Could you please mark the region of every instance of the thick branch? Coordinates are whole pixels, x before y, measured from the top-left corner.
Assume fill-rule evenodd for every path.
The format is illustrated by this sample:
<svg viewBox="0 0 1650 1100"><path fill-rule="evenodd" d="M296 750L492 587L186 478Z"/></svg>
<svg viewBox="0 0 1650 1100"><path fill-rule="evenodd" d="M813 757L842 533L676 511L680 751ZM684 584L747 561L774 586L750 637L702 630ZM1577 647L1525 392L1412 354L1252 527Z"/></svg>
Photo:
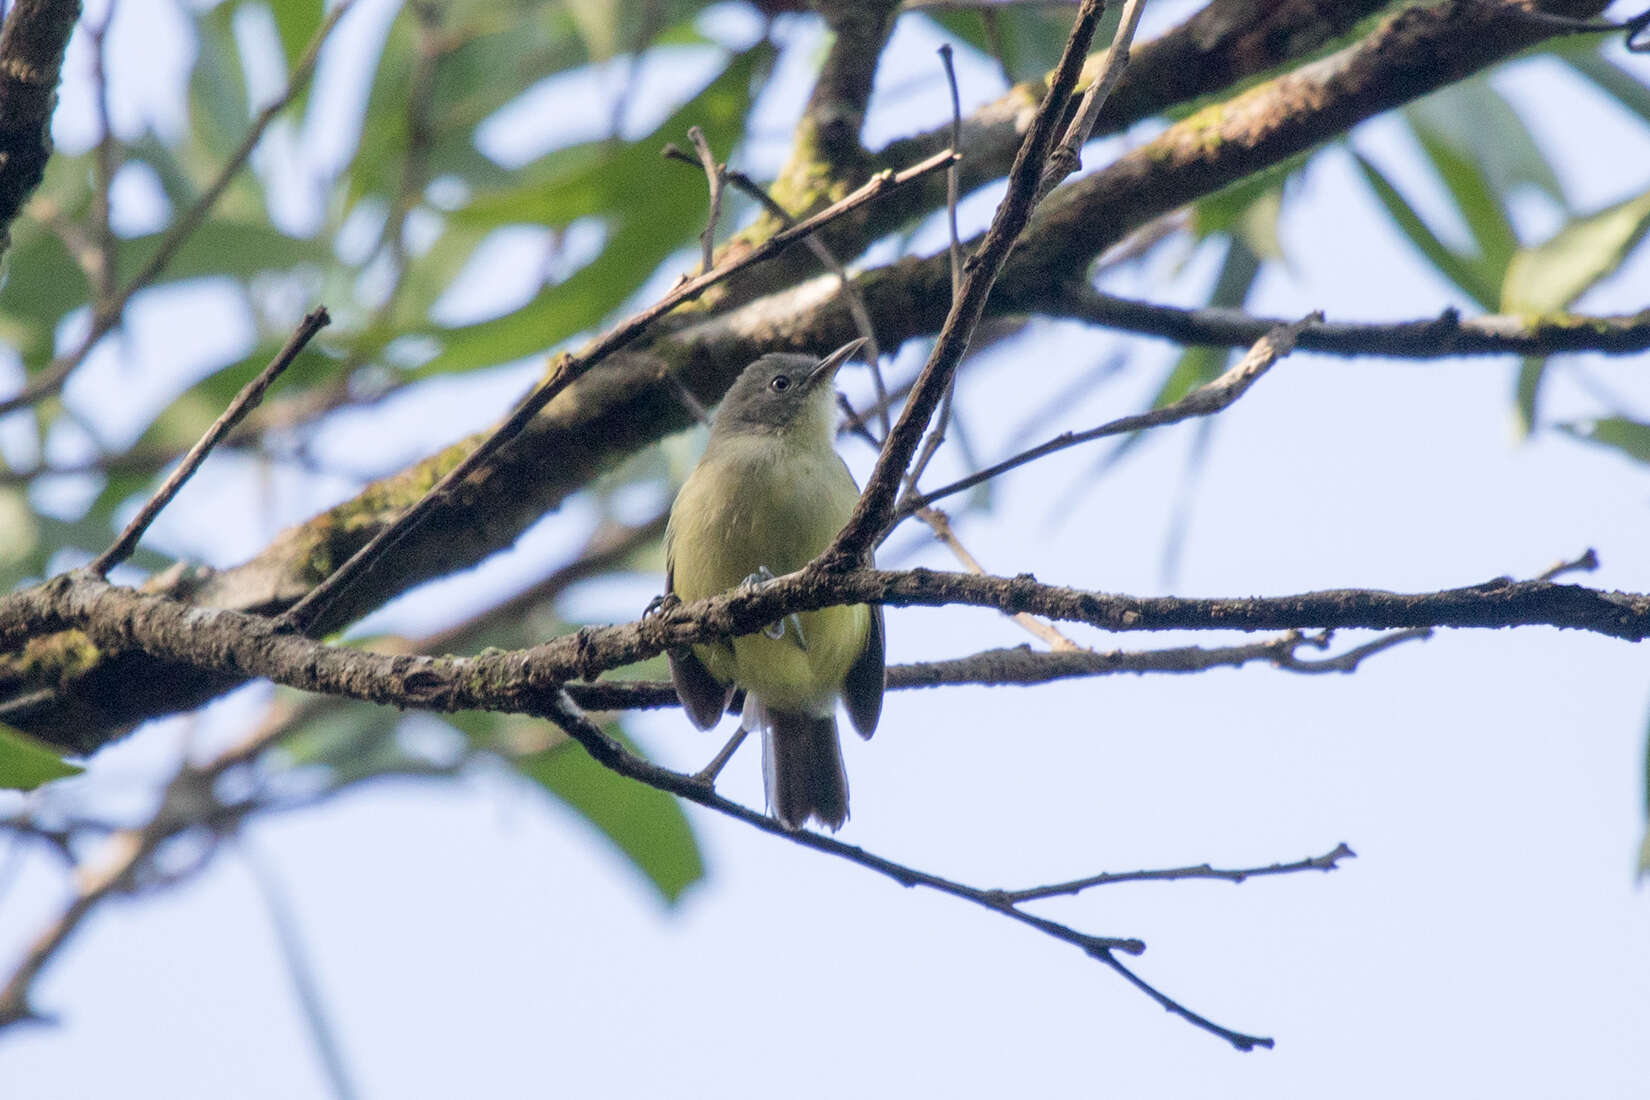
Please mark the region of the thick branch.
<svg viewBox="0 0 1650 1100"><path fill-rule="evenodd" d="M1115 632L1181 629L1254 631L1296 629L1557 626L1635 641L1650 637L1650 595L1612 592L1554 582L1497 580L1465 588L1412 594L1367 590L1334 590L1279 597L1227 598L1130 597L1041 584L1029 575L1011 578L918 570L905 571L804 572L688 606L678 606L632 624L584 629L525 651L484 654L473 658L392 656L327 645L281 629L264 617L201 608L111 585L87 573L72 573L0 600L0 648L55 631L79 629L99 647L116 652L140 650L152 657L226 677L264 677L294 688L408 708L436 710L503 709L548 717L545 693L575 679L593 679L603 671L709 638L753 633L789 613L845 603L876 602L894 606L966 605L1082 623Z"/></svg>
<svg viewBox="0 0 1650 1100"><path fill-rule="evenodd" d="M49 130L65 49L82 7L77 0L15 0L0 36L0 253L9 245L9 226L41 180L52 149Z"/></svg>

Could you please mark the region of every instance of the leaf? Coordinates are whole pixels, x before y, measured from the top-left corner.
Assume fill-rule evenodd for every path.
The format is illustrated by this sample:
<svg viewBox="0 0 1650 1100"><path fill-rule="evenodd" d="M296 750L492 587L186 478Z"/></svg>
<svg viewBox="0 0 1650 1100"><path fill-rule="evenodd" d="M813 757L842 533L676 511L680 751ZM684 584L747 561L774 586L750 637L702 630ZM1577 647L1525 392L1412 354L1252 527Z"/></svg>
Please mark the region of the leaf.
<svg viewBox="0 0 1650 1100"><path fill-rule="evenodd" d="M4 724L0 724L0 788L16 790L31 790L49 781L81 773L85 769L63 760L58 752L45 744Z"/></svg>
<svg viewBox="0 0 1650 1100"><path fill-rule="evenodd" d="M1150 408L1163 408L1181 399L1193 390L1217 377L1225 368L1232 353L1230 348L1199 345L1184 349L1152 400ZM1232 237L1208 302L1210 306L1242 308L1262 267L1261 259L1240 239ZM1136 431L1123 436L1098 464L1097 473L1115 465L1146 437L1146 432Z"/></svg>
<svg viewBox="0 0 1650 1100"><path fill-rule="evenodd" d="M574 745L564 745L516 760L516 768L587 819L643 873L665 902L675 904L688 887L704 878L703 858L686 816L676 798L608 771ZM616 727L609 727L609 735L620 736Z"/></svg>
<svg viewBox="0 0 1650 1100"><path fill-rule="evenodd" d="M215 276L248 277L260 272L289 269L304 263L326 264L333 258L330 245L324 240L289 237L266 223L213 219L201 224L172 258L157 282ZM155 254L169 230L121 241L117 265L117 281L124 284L134 277Z"/></svg>
<svg viewBox="0 0 1650 1100"><path fill-rule="evenodd" d="M1492 284L1482 276L1470 259L1454 251L1437 236L1397 189L1373 163L1354 151L1352 156L1381 204L1407 238L1444 277L1485 309L1493 311L1496 297Z"/></svg>
<svg viewBox="0 0 1650 1100"><path fill-rule="evenodd" d="M1043 79L1057 64L1071 29L1070 16L1029 4L999 4L988 4L972 10L922 12L925 16L950 36L999 63L1008 79L1018 82ZM1108 5L1094 36L1094 50L1098 53L1114 34L1121 14L1120 6Z"/></svg>
<svg viewBox="0 0 1650 1100"><path fill-rule="evenodd" d="M1515 385L1515 403L1521 433L1526 436L1534 430L1538 420L1538 407L1541 387L1548 362L1546 357L1526 357L1521 362Z"/></svg>
<svg viewBox="0 0 1650 1100"><path fill-rule="evenodd" d="M1501 291L1501 310L1523 314L1544 314L1566 309L1587 290L1620 267L1650 227L1650 191L1598 212L1569 222L1545 243L1519 252L1510 262Z"/></svg>
<svg viewBox="0 0 1650 1100"><path fill-rule="evenodd" d="M705 869L698 843L680 803L673 796L615 774L594 761L577 745L564 739L550 747L509 758L513 767L589 821L655 887L666 904L674 904L688 887L703 878ZM541 737L546 724L509 716L469 712L448 716L448 720L482 747L495 747L511 739L510 728L525 725ZM603 724L603 731L637 755L644 755L614 721Z"/></svg>
<svg viewBox="0 0 1650 1100"><path fill-rule="evenodd" d="M1496 91L1488 76L1478 75L1436 91L1405 110L1413 125L1417 123L1472 158L1487 177L1495 193L1504 197L1520 186L1532 186L1562 206L1568 205L1563 188L1554 170L1516 109Z"/></svg>
<svg viewBox="0 0 1650 1100"><path fill-rule="evenodd" d="M699 125L719 155L729 157L742 132L756 72L772 55L764 44L733 57L722 74L648 136L614 150L606 143L558 151L523 171L526 183L482 196L452 215L459 226L499 226L523 222L560 227L581 216L603 214L608 232L601 254L561 283L543 289L521 308L497 318L448 329L430 327L423 331L444 341L441 351L412 375L419 377L511 361L537 352L600 322L622 303L675 251L702 231L706 203L702 180L685 171L675 176L658 154L665 141L679 139L689 125Z"/></svg>
<svg viewBox="0 0 1650 1100"><path fill-rule="evenodd" d="M1601 53L1604 45L1585 41L1585 48L1569 52L1564 59L1574 69L1627 110L1650 124L1650 87ZM1575 46L1583 45L1582 40L1576 40Z"/></svg>
<svg viewBox="0 0 1650 1100"><path fill-rule="evenodd" d="M293 70L308 44L321 25L325 12L325 0L271 0L269 5L279 37L289 73Z"/></svg>
<svg viewBox="0 0 1650 1100"><path fill-rule="evenodd" d="M1556 425L1558 429L1574 438L1619 451L1640 463L1650 463L1650 425L1621 417L1609 417L1591 421Z"/></svg>
<svg viewBox="0 0 1650 1100"><path fill-rule="evenodd" d="M1479 252L1474 265L1484 281L1499 285L1508 262L1519 247L1519 241L1503 205L1503 199L1469 149L1457 146L1441 133L1417 119L1411 117L1410 125L1425 154L1450 195Z"/></svg>

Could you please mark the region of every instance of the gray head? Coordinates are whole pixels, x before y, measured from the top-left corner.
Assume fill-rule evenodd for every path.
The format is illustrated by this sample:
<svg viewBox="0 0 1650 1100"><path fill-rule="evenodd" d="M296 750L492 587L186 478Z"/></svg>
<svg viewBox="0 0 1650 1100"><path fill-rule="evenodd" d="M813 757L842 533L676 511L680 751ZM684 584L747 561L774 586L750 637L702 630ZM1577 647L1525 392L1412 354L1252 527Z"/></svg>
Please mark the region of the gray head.
<svg viewBox="0 0 1650 1100"><path fill-rule="evenodd" d="M747 366L726 394L714 418L713 437L739 433L789 433L801 431L829 438L835 414L834 379L837 370L867 342L861 337L821 359L804 354L768 353Z"/></svg>

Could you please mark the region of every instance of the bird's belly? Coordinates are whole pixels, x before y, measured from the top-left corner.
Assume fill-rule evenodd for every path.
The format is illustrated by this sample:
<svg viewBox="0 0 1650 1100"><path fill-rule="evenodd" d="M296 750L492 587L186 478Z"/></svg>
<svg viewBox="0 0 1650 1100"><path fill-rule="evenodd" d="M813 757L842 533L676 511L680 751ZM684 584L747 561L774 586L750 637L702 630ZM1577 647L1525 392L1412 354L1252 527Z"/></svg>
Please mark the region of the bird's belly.
<svg viewBox="0 0 1650 1100"><path fill-rule="evenodd" d="M686 602L730 591L765 569L776 577L799 569L823 550L847 519L858 496L853 481L833 452L816 462L785 455L782 461L767 449L753 444L710 469L699 468L684 486L673 509L670 537L674 592ZM717 680L737 683L772 708L827 714L838 696L844 678L865 644L871 616L864 604L800 612L801 642L790 625L778 640L760 632L693 648Z"/></svg>

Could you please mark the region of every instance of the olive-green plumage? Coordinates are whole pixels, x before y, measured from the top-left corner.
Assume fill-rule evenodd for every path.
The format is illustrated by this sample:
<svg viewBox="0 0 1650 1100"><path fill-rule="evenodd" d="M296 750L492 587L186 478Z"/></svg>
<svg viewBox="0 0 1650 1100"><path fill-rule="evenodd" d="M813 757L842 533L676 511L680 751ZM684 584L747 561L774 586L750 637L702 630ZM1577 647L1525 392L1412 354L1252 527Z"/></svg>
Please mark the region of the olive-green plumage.
<svg viewBox="0 0 1650 1100"><path fill-rule="evenodd" d="M705 453L677 495L667 528L667 588L686 602L734 589L753 579L796 571L821 552L846 522L858 498L858 488L833 446L835 372L862 344L858 340L823 360L801 355L769 354L749 365L730 389L716 415ZM767 797L772 812L787 828L799 829L810 817L835 830L847 817L847 791L834 717L835 704L842 699L858 732L869 738L879 717L884 681L884 643L881 608L857 605L802 612L765 631L670 654L676 690L692 720L703 729L717 724L736 686L746 690L745 727L762 729Z"/></svg>

